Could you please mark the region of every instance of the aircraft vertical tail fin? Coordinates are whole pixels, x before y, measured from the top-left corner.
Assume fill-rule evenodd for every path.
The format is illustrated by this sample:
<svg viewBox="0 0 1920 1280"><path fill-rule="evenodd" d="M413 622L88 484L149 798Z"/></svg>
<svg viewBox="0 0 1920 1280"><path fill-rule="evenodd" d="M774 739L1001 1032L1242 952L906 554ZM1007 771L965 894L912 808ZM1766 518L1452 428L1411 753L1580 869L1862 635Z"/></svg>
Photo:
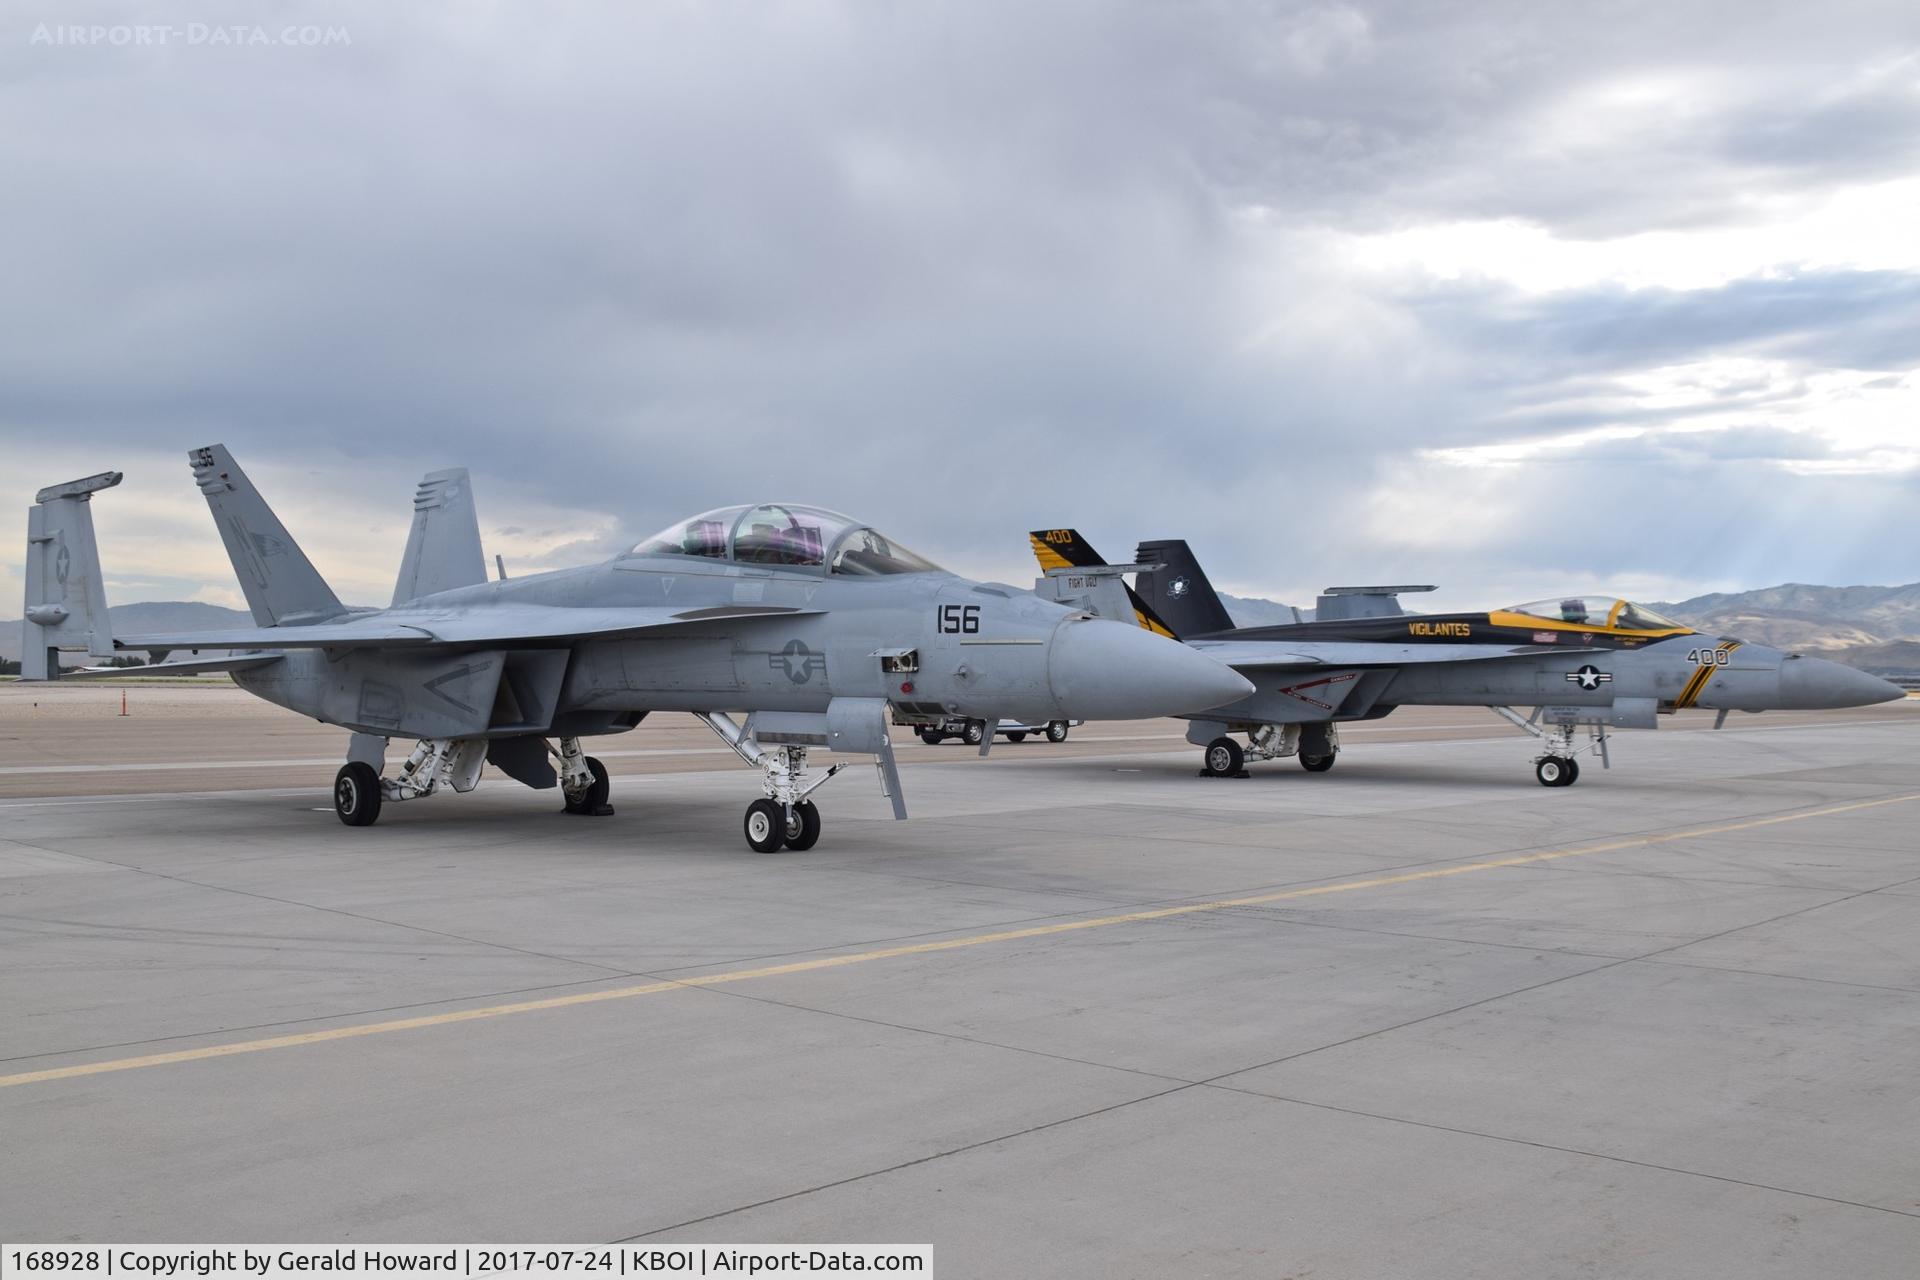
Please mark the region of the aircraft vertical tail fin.
<svg viewBox="0 0 1920 1280"><path fill-rule="evenodd" d="M1035 556L1043 571L1073 567L1101 567L1107 563L1076 530L1070 529L1032 530L1030 540Z"/></svg>
<svg viewBox="0 0 1920 1280"><path fill-rule="evenodd" d="M1040 568L1051 576L1058 576L1057 571L1076 569L1097 570L1111 568L1083 536L1074 529L1032 530L1030 541ZM1134 589L1122 580L1119 584L1124 591L1128 609L1138 625L1152 632L1172 638L1175 634ZM1095 588L1088 588L1088 601L1096 599ZM1103 609L1093 608L1097 616L1108 616ZM1126 613L1120 613L1117 620L1124 620ZM1064 598L1060 592L1054 598Z"/></svg>
<svg viewBox="0 0 1920 1280"><path fill-rule="evenodd" d="M196 482L206 498L256 624L267 626L316 621L341 615L345 609L223 444L190 450L189 459Z"/></svg>
<svg viewBox="0 0 1920 1280"><path fill-rule="evenodd" d="M58 650L83 648L96 658L115 655L89 501L93 493L118 485L123 478L120 472L106 472L40 490L28 512L28 543L25 570L22 673L23 680L49 680L59 677Z"/></svg>
<svg viewBox="0 0 1920 1280"><path fill-rule="evenodd" d="M420 482L414 498L414 515L392 602L394 606L441 591L485 583L486 571L475 504L469 474L464 467L428 473Z"/></svg>
<svg viewBox="0 0 1920 1280"><path fill-rule="evenodd" d="M1145 605L1169 625L1174 635L1184 638L1230 631L1236 626L1186 542L1181 540L1158 540L1139 543L1135 556L1140 563L1164 565L1157 572L1142 573L1137 578Z"/></svg>

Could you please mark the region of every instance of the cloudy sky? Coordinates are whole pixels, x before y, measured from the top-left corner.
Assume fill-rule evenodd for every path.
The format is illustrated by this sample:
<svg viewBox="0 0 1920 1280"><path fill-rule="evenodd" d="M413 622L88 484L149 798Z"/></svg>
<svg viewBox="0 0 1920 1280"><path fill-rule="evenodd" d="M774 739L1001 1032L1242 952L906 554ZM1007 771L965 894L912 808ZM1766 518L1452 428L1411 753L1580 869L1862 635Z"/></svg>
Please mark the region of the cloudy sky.
<svg viewBox="0 0 1920 1280"><path fill-rule="evenodd" d="M192 445L228 442L344 599L387 599L420 472L458 463L474 469L487 545L519 573L598 559L688 512L768 495L847 509L959 572L1031 579L1024 530L1074 524L1117 559L1140 537L1188 537L1224 588L1296 602L1335 581L1436 581L1438 605L1474 607L1592 587L1650 599L1795 581L1892 583L1920 579L1920 5L1901 3L996 3L244 4L39 2L0 8L0 508L19 513L38 486L113 466L128 479L96 504L112 599L239 600L184 458ZM19 600L21 538L0 542L0 599Z"/></svg>

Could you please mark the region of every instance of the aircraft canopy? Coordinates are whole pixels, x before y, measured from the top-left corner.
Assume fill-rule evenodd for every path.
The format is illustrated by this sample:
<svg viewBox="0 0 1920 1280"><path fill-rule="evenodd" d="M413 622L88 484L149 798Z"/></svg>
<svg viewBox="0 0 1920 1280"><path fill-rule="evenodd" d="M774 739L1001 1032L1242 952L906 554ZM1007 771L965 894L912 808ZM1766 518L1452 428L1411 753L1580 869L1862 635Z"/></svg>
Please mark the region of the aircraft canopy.
<svg viewBox="0 0 1920 1280"><path fill-rule="evenodd" d="M1685 625L1665 617L1642 605L1619 598L1595 596L1557 598L1512 606L1507 612L1583 627L1652 631L1688 631Z"/></svg>
<svg viewBox="0 0 1920 1280"><path fill-rule="evenodd" d="M878 576L937 571L938 567L871 528L844 515L816 507L788 504L725 507L684 520L637 544L628 554L635 556L691 556L742 563L817 569L844 576Z"/></svg>

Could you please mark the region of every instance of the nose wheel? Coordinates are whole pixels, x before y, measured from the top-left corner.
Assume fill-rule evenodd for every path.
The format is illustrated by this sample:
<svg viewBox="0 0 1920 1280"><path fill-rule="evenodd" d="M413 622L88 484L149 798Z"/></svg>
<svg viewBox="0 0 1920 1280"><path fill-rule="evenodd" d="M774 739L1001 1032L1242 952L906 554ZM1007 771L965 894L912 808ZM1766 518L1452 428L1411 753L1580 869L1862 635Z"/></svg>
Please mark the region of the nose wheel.
<svg viewBox="0 0 1920 1280"><path fill-rule="evenodd" d="M1571 757L1545 756L1537 759L1535 768L1536 776L1541 785L1551 787L1563 787L1572 785L1579 778L1579 762Z"/></svg>
<svg viewBox="0 0 1920 1280"><path fill-rule="evenodd" d="M784 847L796 851L806 851L816 845L823 827L817 807L811 801L801 800L787 807L769 798L754 801L747 809L744 821L744 833L750 847L759 853L774 853Z"/></svg>

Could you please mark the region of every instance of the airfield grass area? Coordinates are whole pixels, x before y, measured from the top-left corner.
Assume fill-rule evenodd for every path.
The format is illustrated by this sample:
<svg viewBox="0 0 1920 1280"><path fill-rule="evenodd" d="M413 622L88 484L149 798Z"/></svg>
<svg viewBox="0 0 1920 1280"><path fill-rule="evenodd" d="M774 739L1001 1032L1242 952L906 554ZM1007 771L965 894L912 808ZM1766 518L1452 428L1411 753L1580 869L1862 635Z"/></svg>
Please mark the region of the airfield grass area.
<svg viewBox="0 0 1920 1280"><path fill-rule="evenodd" d="M1323 776L1277 761L1240 780L1204 780L1176 722L1084 726L1064 745L902 747L910 822L890 822L870 769L854 769L821 792L825 838L809 853L752 854L738 829L757 780L687 716L597 745L614 772L611 818L565 818L555 800L492 778L475 794L390 807L374 828L345 829L326 806L344 736L221 687L129 687L125 719L116 685L0 688L0 1239L933 1242L938 1277L1911 1277L1920 1254L1920 1152L1913 1069L1920 1046L1920 699L1853 711L1738 716L1719 734L1703 714L1615 738L1615 767L1551 791L1532 781L1529 742L1481 710L1421 710L1346 731L1340 765Z"/></svg>

